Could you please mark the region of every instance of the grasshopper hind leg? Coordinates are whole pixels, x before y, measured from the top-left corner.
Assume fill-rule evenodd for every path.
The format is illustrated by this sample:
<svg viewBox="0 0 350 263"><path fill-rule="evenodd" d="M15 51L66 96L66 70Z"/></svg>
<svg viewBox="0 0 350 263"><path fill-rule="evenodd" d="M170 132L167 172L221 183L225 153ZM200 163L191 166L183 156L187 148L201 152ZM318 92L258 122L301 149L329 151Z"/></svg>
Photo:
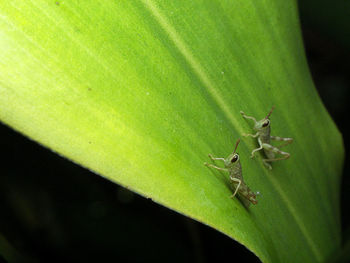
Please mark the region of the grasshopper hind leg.
<svg viewBox="0 0 350 263"><path fill-rule="evenodd" d="M268 163L271 162L288 159L290 156L290 154L286 152L284 152L273 146L269 144L264 143L262 146L263 147L268 158L263 159L263 161L264 165L268 167L270 169L272 169L271 165ZM281 155L284 157L275 158L274 155L276 153Z"/></svg>

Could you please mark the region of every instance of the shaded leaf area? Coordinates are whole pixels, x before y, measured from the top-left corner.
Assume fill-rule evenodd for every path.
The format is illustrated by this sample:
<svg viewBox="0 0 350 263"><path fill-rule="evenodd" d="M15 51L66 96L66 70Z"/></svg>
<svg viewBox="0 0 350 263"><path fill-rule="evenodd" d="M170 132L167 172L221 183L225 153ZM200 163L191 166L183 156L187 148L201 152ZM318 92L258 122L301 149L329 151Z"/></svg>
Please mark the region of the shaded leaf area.
<svg viewBox="0 0 350 263"><path fill-rule="evenodd" d="M47 1L5 2L0 15L0 44L2 49L0 67L0 117L2 121L59 153L107 178L157 202L217 229L245 245L264 262L308 262L323 261L340 246L339 212L339 178L343 157L341 136L321 103L310 78L303 51L295 2L278 0L252 1L106 1L98 4L94 1ZM224 175L204 167L203 162L208 160L207 153L225 157L232 151L234 141L244 133L251 131L251 124L241 118L239 111L243 110L248 114L262 119L273 104L277 107L271 118L273 135L293 137L295 141L287 150L293 154L290 160L274 164L274 168L271 172L264 168L260 159L250 160L249 153L256 145L253 139L244 139L239 148L246 182L253 190L261 193L258 206L245 209L238 200L230 200L231 190Z"/></svg>

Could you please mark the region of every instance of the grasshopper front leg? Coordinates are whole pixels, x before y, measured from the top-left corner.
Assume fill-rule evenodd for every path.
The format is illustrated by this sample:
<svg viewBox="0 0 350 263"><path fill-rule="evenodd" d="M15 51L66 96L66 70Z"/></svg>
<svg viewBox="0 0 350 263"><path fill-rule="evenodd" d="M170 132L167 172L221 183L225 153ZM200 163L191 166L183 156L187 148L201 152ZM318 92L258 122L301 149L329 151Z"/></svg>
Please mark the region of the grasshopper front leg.
<svg viewBox="0 0 350 263"><path fill-rule="evenodd" d="M253 120L254 122L258 122L257 121L254 117L246 115L243 111L240 111L241 114L244 118Z"/></svg>
<svg viewBox="0 0 350 263"><path fill-rule="evenodd" d="M228 169L224 168L218 167L212 164L204 163L204 165L208 166L206 167L211 167L217 169L217 170L226 171L230 171Z"/></svg>
<svg viewBox="0 0 350 263"><path fill-rule="evenodd" d="M257 132L257 133L253 135L254 134L248 134L244 133L243 136L248 137L250 136L251 137L255 138L259 136L259 132Z"/></svg>
<svg viewBox="0 0 350 263"><path fill-rule="evenodd" d="M214 157L210 154L207 156L209 156L211 160L220 160L225 161L225 158L219 157L221 158Z"/></svg>

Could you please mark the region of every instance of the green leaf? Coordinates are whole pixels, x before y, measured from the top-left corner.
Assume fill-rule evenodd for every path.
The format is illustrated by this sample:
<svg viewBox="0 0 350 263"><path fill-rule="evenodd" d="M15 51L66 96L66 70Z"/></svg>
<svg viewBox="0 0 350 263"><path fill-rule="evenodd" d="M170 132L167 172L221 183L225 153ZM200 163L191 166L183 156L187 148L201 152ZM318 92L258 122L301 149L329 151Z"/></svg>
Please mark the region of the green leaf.
<svg viewBox="0 0 350 263"><path fill-rule="evenodd" d="M64 0L8 1L0 0L0 120L53 150L109 179L174 210L215 228L245 245L264 262L323 262L340 247L339 182L343 159L343 148L341 136L322 104L314 88L304 55L295 1L275 0L180 0L98 1L88 0L74 1ZM205 167L203 163L209 160L208 154L225 157L232 152L236 139L252 131L252 124L241 117L240 110L259 119L265 117L273 104L277 107L271 117L273 135L294 138L294 143L285 148L291 155L291 159L274 163L272 172L262 165L262 154L254 159L249 159L250 151L256 147L256 140L243 137L239 149L245 181L253 191L260 191L259 203L246 209L238 200L228 198L232 194L226 174Z"/></svg>

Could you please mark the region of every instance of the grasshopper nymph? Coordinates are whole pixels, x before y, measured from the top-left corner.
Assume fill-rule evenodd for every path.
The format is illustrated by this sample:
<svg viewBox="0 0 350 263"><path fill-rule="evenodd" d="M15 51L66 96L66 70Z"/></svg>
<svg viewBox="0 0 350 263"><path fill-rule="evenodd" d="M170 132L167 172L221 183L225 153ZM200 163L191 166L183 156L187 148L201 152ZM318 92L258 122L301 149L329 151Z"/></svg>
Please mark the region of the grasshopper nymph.
<svg viewBox="0 0 350 263"><path fill-rule="evenodd" d="M237 193L243 198L247 199L249 201L254 204L257 204L256 194L250 190L250 189L245 183L242 176L242 170L239 155L236 151L238 145L241 139L238 139L233 153L232 153L226 158L214 158L210 153L209 156L212 160L220 160L224 162L225 168L218 167L212 164L205 163L206 166L214 168L223 171L229 172L230 183L232 184L235 190L231 198L234 198Z"/></svg>
<svg viewBox="0 0 350 263"><path fill-rule="evenodd" d="M291 155L289 153L281 151L280 148L289 144L293 142L293 138L286 138L274 136L270 136L270 122L269 117L274 109L273 106L268 114L263 120L257 121L254 117L248 116L242 111L240 112L244 118L253 120L255 123L253 130L257 131L256 134L245 134L242 136L250 136L258 139L259 147L255 149L251 152L251 158L255 157L254 156L255 152L263 150L267 158L262 160L264 164L267 168L272 169L271 165L268 163L276 161L288 159ZM270 144L270 140L281 141L285 141L285 143L277 147L275 147ZM275 153L281 154L284 157L275 158Z"/></svg>

